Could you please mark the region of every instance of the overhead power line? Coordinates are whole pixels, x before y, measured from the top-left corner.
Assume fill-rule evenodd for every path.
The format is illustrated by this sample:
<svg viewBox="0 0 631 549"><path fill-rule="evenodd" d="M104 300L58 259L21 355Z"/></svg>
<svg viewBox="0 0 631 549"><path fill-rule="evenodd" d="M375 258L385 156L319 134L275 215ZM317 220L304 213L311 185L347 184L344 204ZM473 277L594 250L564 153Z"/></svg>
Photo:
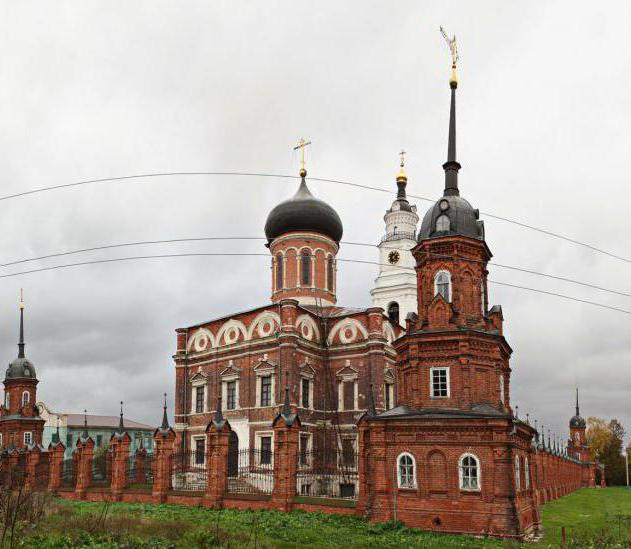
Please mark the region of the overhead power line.
<svg viewBox="0 0 631 549"><path fill-rule="evenodd" d="M273 174L253 172L164 172L162 173L152 173L92 179L57 185L42 187L8 195L0 196L0 201L56 190L100 183L149 178L155 178L179 176L231 176L297 179L297 176L280 174ZM577 245L627 263L631 263L631 259L619 255L603 249L567 236L513 219L483 211L480 212L485 216L502 221ZM362 189L392 194L394 190L339 180L310 177L310 180L344 185ZM436 199L410 194L408 197L435 203Z"/></svg>
<svg viewBox="0 0 631 549"><path fill-rule="evenodd" d="M122 243L103 245L62 252L55 253L17 260L0 264L0 268L41 260L73 255L95 251L128 247L147 245L210 241L267 240L262 237L251 237L224 236L220 237L197 237L173 239L155 240ZM631 297L631 293L616 290L566 277L545 273L520 267L490 262L488 264L496 267L561 281L626 297ZM464 257L442 254L432 254L436 257L483 264L483 261ZM341 244L374 248L377 245L368 243L342 241Z"/></svg>
<svg viewBox="0 0 631 549"><path fill-rule="evenodd" d="M38 268L12 273L1 274L0 279L41 272L91 265L143 260L154 259L195 257L229 257L233 256L246 257L269 257L268 253L214 252L200 252L196 253L161 254L138 256L133 256L86 261ZM487 281L491 283L542 294L590 305L631 315L631 311L597 302L582 299L567 295L549 291L490 280ZM378 265L387 265L372 261L338 258L337 261L348 263Z"/></svg>

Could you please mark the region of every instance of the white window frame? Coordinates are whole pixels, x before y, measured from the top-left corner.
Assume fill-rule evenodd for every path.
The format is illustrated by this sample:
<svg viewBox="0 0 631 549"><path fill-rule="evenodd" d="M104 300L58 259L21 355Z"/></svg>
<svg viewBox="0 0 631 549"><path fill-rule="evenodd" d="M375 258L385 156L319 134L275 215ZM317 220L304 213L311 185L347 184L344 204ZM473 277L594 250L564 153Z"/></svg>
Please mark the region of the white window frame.
<svg viewBox="0 0 631 549"><path fill-rule="evenodd" d="M191 435L191 466L195 466L206 465L208 448L207 447L207 439L206 435ZM197 445L197 440L204 440L204 459L203 464L196 463Z"/></svg>
<svg viewBox="0 0 631 549"><path fill-rule="evenodd" d="M434 298L439 294L438 289L438 277L442 274L446 274L448 279L448 295L445 299L449 304L452 300L452 279L450 271L445 269L441 269L435 273L434 278Z"/></svg>
<svg viewBox="0 0 631 549"><path fill-rule="evenodd" d="M223 376L221 380L222 402L222 410L225 411L237 410L240 409L240 381L239 376L235 374L236 375L231 375ZM235 407L231 409L228 408L228 383L235 381Z"/></svg>
<svg viewBox="0 0 631 549"><path fill-rule="evenodd" d="M5 407L7 410L10 409L10 394L9 392L5 392L5 404L4 402Z"/></svg>
<svg viewBox="0 0 631 549"><path fill-rule="evenodd" d="M445 232L450 230L451 226L451 221L449 217L449 216L442 212L436 220L436 226L435 228L437 232ZM439 223L444 217L447 221L447 228L439 228Z"/></svg>
<svg viewBox="0 0 631 549"><path fill-rule="evenodd" d="M450 368L447 366L441 366L439 367L431 367L430 370L429 382L430 398L435 399L446 399L451 397L450 386ZM434 395L434 371L446 370L447 396L438 395Z"/></svg>
<svg viewBox="0 0 631 549"><path fill-rule="evenodd" d="M0 448L4 447L3 446L3 435L0 431Z"/></svg>
<svg viewBox="0 0 631 549"><path fill-rule="evenodd" d="M524 459L524 473L525 489L528 490L530 489L530 470L529 463L527 455Z"/></svg>
<svg viewBox="0 0 631 549"><path fill-rule="evenodd" d="M313 444L313 433L306 431L301 431L299 434L299 455L298 468L311 466L311 460L312 456L309 454L312 452ZM307 438L306 451L306 463L302 464L300 462L300 456L302 452L302 442L305 437Z"/></svg>
<svg viewBox="0 0 631 549"><path fill-rule="evenodd" d="M397 484L399 489L417 489L417 470L415 457L411 453L407 452L404 452L398 455L396 463L397 471ZM412 485L403 485L401 473L401 460L405 457L409 457L412 461Z"/></svg>
<svg viewBox="0 0 631 549"><path fill-rule="evenodd" d="M300 398L299 407L305 409L314 409L313 395L314 391L314 377L305 373L301 373L300 378ZM309 383L308 396L309 402L309 406L305 408L303 404L303 382L306 381Z"/></svg>
<svg viewBox="0 0 631 549"><path fill-rule="evenodd" d="M348 411L344 406L344 383L353 382L353 409L350 411L358 410L358 380L356 375L352 376L342 376L338 380L338 411Z"/></svg>
<svg viewBox="0 0 631 549"><path fill-rule="evenodd" d="M256 465L268 465L260 462L262 449L262 438L267 437L271 437L271 462L269 466L273 468L275 456L274 455L274 431L259 431L255 433L255 438L256 460L257 461Z"/></svg>
<svg viewBox="0 0 631 549"><path fill-rule="evenodd" d="M474 454L467 452L460 456L458 461L459 483L459 488L461 491L474 492L480 492L482 487L481 462L479 458ZM467 487L464 486L464 458L473 458L476 464L477 480L477 488Z"/></svg>
<svg viewBox="0 0 631 549"><path fill-rule="evenodd" d="M395 384L391 381L386 380L384 384L384 409L388 410L396 407L394 400L395 391L394 390ZM389 400L390 407L387 406L388 400Z"/></svg>
<svg viewBox="0 0 631 549"><path fill-rule="evenodd" d="M505 405L505 380L504 375L502 372L499 377L500 397L500 402Z"/></svg>
<svg viewBox="0 0 631 549"><path fill-rule="evenodd" d="M516 490L517 492L521 491L521 475L520 462L519 455L516 455L515 458L514 462L515 474L515 484Z"/></svg>
<svg viewBox="0 0 631 549"><path fill-rule="evenodd" d="M25 406L29 404L30 402L30 395L29 391L26 391L26 390L22 392L22 396L21 400L22 406ZM25 402L25 398L26 396L26 400Z"/></svg>
<svg viewBox="0 0 631 549"><path fill-rule="evenodd" d="M191 390L191 414L199 415L207 412L207 383L205 379L203 380L197 380L192 383ZM203 399L203 408L202 412L197 412L197 406L196 408L197 398L197 390L199 387L203 387L204 394Z"/></svg>
<svg viewBox="0 0 631 549"><path fill-rule="evenodd" d="M29 431L27 431L23 433L23 439L24 445L29 445L33 444L33 433ZM28 437L28 442L27 440Z"/></svg>

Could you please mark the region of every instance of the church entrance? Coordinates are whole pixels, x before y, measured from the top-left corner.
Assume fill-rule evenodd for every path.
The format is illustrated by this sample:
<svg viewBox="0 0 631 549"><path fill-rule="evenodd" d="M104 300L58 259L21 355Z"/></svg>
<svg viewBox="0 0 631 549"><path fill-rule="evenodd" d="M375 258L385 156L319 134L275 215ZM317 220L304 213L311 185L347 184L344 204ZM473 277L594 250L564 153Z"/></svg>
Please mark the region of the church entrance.
<svg viewBox="0 0 631 549"><path fill-rule="evenodd" d="M233 431L231 431L229 436L228 453L228 477L234 477L238 475L239 447L239 442L238 435Z"/></svg>

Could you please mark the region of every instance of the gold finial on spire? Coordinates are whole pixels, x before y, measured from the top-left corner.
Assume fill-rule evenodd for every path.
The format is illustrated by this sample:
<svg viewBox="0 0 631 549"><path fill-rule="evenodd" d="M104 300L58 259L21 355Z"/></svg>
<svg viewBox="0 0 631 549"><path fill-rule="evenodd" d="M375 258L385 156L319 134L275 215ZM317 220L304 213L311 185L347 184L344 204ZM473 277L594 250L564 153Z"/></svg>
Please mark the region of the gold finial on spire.
<svg viewBox="0 0 631 549"><path fill-rule="evenodd" d="M23 290L21 287L20 292L20 296L19 307L20 309L24 309L25 306L23 298Z"/></svg>
<svg viewBox="0 0 631 549"><path fill-rule="evenodd" d="M301 177L305 177L307 173L306 169L305 158L305 150L306 146L310 145L312 141L307 141L303 138L301 138L298 143L293 149L296 150L300 150L301 157L300 164L300 173L299 171Z"/></svg>
<svg viewBox="0 0 631 549"><path fill-rule="evenodd" d="M452 73L450 81L450 85L457 86L457 81L456 68L459 58L457 44L455 35L450 39L441 25L440 31L446 42L450 50L452 61Z"/></svg>
<svg viewBox="0 0 631 549"><path fill-rule="evenodd" d="M406 151L402 149L399 154L400 156L400 171L398 175L397 180L402 179L406 179L407 181L407 176L405 170L405 159Z"/></svg>

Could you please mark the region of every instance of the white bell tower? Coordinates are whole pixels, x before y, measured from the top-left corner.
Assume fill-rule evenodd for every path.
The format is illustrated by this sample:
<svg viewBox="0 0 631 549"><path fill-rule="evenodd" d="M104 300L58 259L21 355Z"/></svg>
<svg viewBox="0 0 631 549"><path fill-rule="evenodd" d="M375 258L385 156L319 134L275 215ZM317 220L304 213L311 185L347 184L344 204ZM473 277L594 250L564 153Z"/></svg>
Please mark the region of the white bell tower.
<svg viewBox="0 0 631 549"><path fill-rule="evenodd" d="M375 285L371 292L373 306L383 308L388 316L404 327L407 314L411 312L417 313L417 283L415 269L415 261L410 251L416 244L416 231L419 218L416 213L416 205L410 205L406 197L407 176L404 169L404 150L401 155L400 171L397 177L398 196L384 216L385 226L385 233L378 247L380 251L379 264L379 274L375 281Z"/></svg>

